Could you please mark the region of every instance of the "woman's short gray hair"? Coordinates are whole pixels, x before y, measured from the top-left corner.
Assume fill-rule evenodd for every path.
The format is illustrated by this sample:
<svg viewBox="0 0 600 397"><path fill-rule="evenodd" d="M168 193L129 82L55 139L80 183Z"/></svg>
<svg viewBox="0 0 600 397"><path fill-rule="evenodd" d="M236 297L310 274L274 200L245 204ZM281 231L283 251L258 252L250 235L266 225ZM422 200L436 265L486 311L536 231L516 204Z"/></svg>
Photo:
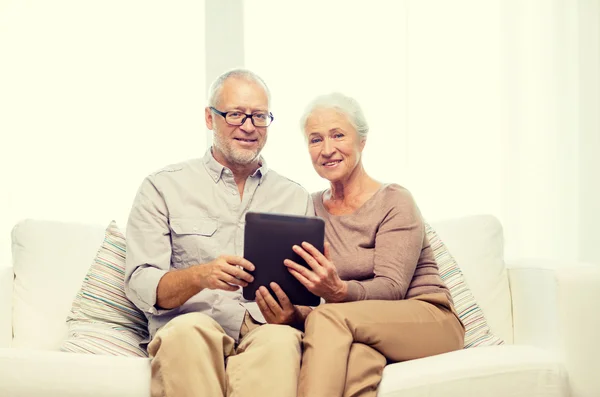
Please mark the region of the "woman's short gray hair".
<svg viewBox="0 0 600 397"><path fill-rule="evenodd" d="M366 139L369 129L368 123L358 102L353 98L337 92L322 95L317 97L310 102L306 108L300 120L300 126L303 132L305 128L307 120L314 111L318 109L334 109L344 114L356 130L360 138Z"/></svg>
<svg viewBox="0 0 600 397"><path fill-rule="evenodd" d="M219 95L223 85L228 78L238 78L254 82L263 87L267 95L269 103L271 102L271 97L270 92L264 80L255 73L249 70L241 68L236 68L225 72L218 77L210 86L208 94L208 102L209 106L216 106Z"/></svg>

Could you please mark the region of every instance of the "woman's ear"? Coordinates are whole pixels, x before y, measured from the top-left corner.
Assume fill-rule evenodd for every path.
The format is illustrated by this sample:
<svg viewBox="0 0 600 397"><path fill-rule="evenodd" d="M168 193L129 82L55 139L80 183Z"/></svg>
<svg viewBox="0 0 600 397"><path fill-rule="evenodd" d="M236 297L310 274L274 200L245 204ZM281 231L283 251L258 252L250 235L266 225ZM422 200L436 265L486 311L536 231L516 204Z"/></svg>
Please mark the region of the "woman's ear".
<svg viewBox="0 0 600 397"><path fill-rule="evenodd" d="M362 152L365 146L366 142L366 138L361 138L360 145L359 144L360 150Z"/></svg>

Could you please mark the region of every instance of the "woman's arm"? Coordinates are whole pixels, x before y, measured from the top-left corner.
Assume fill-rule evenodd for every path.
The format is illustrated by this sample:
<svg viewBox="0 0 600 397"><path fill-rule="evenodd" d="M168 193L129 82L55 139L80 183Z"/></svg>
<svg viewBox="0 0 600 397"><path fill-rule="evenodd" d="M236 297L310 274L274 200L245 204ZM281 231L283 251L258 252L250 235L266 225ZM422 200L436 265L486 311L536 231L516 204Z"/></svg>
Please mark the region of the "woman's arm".
<svg viewBox="0 0 600 397"><path fill-rule="evenodd" d="M409 192L405 191L398 203L390 209L379 225L375 239L373 278L361 281L351 280L346 282L348 287L344 301L371 300L398 300L404 298L411 282L422 251L424 235L424 223L420 213Z"/></svg>
<svg viewBox="0 0 600 397"><path fill-rule="evenodd" d="M389 205L372 229L376 230L374 238L373 279L358 281L359 280L341 281L327 249L324 255L311 245L306 243L294 247L294 251L304 259L312 270L303 267L290 260L284 262L291 272L307 289L331 303L364 300L396 300L404 298L411 282L422 251L424 236L424 222L411 194L404 188L392 190L392 194L383 198L382 202Z"/></svg>

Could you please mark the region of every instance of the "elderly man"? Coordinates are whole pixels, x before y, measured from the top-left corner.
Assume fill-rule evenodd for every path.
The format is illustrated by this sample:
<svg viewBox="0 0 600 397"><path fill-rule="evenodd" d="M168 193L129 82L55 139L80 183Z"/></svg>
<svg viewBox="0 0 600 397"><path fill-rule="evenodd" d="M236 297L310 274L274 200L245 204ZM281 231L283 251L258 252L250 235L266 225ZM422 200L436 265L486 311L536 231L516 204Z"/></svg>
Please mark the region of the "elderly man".
<svg viewBox="0 0 600 397"><path fill-rule="evenodd" d="M260 153L267 139L267 130L273 118L269 110L270 94L263 80L251 71L236 69L223 74L212 85L209 94L209 105L205 110L206 127L214 132L214 143L203 157L167 167L147 177L141 185L134 202L127 226L126 292L128 297L147 315L150 337L148 351L152 359L152 396L279 396L296 396L301 354L301 327L310 308L292 306L281 289L274 285L273 289L281 305L262 287L255 302L245 301L241 289L253 278L246 270L253 270L255 265L242 258L245 214L249 211L285 213L299 215L314 215L310 194L300 186L269 169Z"/></svg>

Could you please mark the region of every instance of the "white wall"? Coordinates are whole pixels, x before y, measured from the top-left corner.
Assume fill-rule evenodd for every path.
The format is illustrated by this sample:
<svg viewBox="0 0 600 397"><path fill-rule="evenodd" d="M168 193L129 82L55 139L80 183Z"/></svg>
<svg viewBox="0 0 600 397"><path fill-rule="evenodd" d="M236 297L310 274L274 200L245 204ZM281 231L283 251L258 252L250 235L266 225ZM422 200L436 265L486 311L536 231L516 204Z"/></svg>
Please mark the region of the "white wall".
<svg viewBox="0 0 600 397"><path fill-rule="evenodd" d="M366 168L378 179L405 184L415 195L427 219L437 219L484 212L498 215L505 227L508 256L556 257L600 262L599 204L600 134L600 0L478 0L328 1L282 2L274 0L185 2L167 5L157 1L110 1L98 3L58 0L49 3L5 0L0 6L0 160L2 180L0 198L0 261L8 259L11 226L24 217L106 223L112 218L124 225L134 193L144 175L165 164L203 153L207 145L203 116L205 85L224 69L244 64L265 77L273 92L275 117L265 155L271 166L314 191L327 185L312 170L297 123L304 105L316 94L337 89L358 97L373 128L365 152Z"/></svg>
<svg viewBox="0 0 600 397"><path fill-rule="evenodd" d="M373 176L382 180L402 182L406 173L406 67L406 14L403 2L386 2L386 12L365 2L350 2L343 0L310 0L292 3L270 0L256 0L246 3L245 28L246 66L263 76L272 91L274 119L264 152L266 159L273 168L303 185L311 192L327 186L327 182L319 178L313 170L298 122L305 106L315 95L338 91L358 97L371 128L364 160ZM269 24L252 23L263 16L263 10L269 10Z"/></svg>
<svg viewBox="0 0 600 397"><path fill-rule="evenodd" d="M426 218L432 220L481 213L495 214L505 227L507 257L557 258L568 260L582 259L585 250L590 260L600 261L600 253L595 248L599 235L591 229L600 222L597 195L597 157L599 136L598 115L598 0L468 0L340 1L305 1L294 6L273 0L254 0L245 12L246 65L262 74L273 88L276 117L265 153L272 166L313 190L327 186L312 170L297 125L304 104L316 94L338 89L358 98L372 127L365 151L365 165L372 176L383 181L398 182L413 192ZM271 55L251 50L267 36ZM265 9L269 9L270 24L253 24ZM596 37L589 39L580 35L591 31ZM393 121L384 122L391 114Z"/></svg>
<svg viewBox="0 0 600 397"><path fill-rule="evenodd" d="M108 224L113 218L124 227L136 189L147 174L170 163L197 156L205 151L204 103L205 97L204 2L190 0L170 3L142 0L92 2L72 0L30 1L6 0L0 4L0 167L1 171L0 220L0 262L9 260L10 229L23 217Z"/></svg>
<svg viewBox="0 0 600 397"><path fill-rule="evenodd" d="M580 256L582 260L600 263L600 228L600 126L600 0L579 0L579 52L580 56L579 69L580 104L579 125L580 129L579 156L580 181L578 206L580 227L579 240Z"/></svg>
<svg viewBox="0 0 600 397"><path fill-rule="evenodd" d="M214 80L226 70L244 66L244 55L245 51L243 37L244 31L243 0L229 0L225 1L217 0L209 0L205 2L205 51L206 61L205 65L206 87L207 91ZM206 129L206 146L211 147L213 140L213 134L211 130Z"/></svg>

